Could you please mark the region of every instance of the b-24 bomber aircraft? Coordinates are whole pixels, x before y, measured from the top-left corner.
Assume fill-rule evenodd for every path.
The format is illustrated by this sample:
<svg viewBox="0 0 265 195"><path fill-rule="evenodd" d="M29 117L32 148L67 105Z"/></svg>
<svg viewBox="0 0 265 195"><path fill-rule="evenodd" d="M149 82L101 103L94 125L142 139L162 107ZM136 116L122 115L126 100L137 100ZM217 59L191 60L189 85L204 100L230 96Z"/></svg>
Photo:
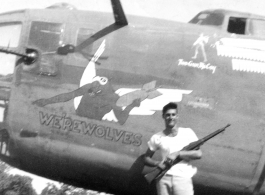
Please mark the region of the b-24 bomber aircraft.
<svg viewBox="0 0 265 195"><path fill-rule="evenodd" d="M119 0L112 0L113 15L109 13L86 11L81 11L68 4L57 4L44 9L30 9L14 11L0 14L0 65L0 95L2 112L0 130L0 156L2 160L23 170L55 180L82 187L114 193L133 194L151 194L152 188L142 176L151 170L144 166L143 156L147 149L147 142L153 134L163 129L164 125L161 116L161 109L167 102L177 102L180 106L180 124L184 127L191 127L200 138L223 126L228 123L232 124L228 131L206 143L202 148L204 155L203 159L194 162L198 168L198 173L194 179L195 186L210 187L214 189L222 189L242 193L265 194L265 146L265 22L264 17L240 12L224 10L207 10L200 13L187 24L164 20L125 15Z"/></svg>

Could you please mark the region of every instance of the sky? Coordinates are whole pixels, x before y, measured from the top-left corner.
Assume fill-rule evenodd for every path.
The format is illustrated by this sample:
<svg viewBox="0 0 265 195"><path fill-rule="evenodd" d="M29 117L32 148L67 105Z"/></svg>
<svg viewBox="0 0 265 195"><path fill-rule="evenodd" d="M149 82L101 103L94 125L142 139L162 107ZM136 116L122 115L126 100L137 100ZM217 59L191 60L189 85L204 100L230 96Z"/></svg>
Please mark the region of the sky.
<svg viewBox="0 0 265 195"><path fill-rule="evenodd" d="M161 18L171 20L187 22L188 21L199 12L206 9L224 8L227 9L248 12L263 15L265 14L264 12L265 2L264 0L121 0L123 6L126 13L127 14ZM110 0L47 0L43 1L37 0L0 0L1 4L0 9L0 13L17 9L36 8L42 9L56 3L63 2L69 3L73 5L78 9L82 10L105 11L111 12Z"/></svg>
<svg viewBox="0 0 265 195"><path fill-rule="evenodd" d="M239 11L248 12L261 15L265 15L264 9L265 5L265 0L121 0L124 10L126 14L134 15L164 19L176 21L187 22L192 18L199 12L206 9L215 9L220 8ZM47 7L56 3L65 2L74 5L77 9L84 10L88 10L106 12L111 12L110 0L41 0L0 0L1 5L0 8L0 13L20 9L36 8L41 9ZM28 175L34 178L33 181L33 185L39 194L43 188L51 181L46 179L34 176L24 172L19 171L15 169L11 171L12 175L18 173L24 175Z"/></svg>

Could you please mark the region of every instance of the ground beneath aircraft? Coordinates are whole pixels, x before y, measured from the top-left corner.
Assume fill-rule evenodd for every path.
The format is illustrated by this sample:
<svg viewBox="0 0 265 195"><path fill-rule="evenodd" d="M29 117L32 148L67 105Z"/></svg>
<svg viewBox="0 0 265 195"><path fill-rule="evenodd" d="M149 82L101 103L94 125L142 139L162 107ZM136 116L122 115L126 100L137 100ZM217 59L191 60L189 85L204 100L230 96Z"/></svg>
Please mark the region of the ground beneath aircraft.
<svg viewBox="0 0 265 195"><path fill-rule="evenodd" d="M243 195L240 193L238 193L225 190L215 189L209 187L205 188L205 187L194 186L194 188L195 194L193 195L207 195L205 194L210 195ZM246 195L245 193L244 195Z"/></svg>

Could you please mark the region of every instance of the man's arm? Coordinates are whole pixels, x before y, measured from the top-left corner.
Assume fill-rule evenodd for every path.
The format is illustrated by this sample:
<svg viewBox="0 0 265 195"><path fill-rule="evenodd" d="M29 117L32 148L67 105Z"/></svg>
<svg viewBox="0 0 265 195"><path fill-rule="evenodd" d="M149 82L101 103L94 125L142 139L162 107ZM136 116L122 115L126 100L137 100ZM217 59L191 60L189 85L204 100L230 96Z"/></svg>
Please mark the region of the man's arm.
<svg viewBox="0 0 265 195"><path fill-rule="evenodd" d="M195 150L187 151L184 150L179 152L179 158L180 158L186 161L201 159L202 155L202 153L200 149L199 150Z"/></svg>
<svg viewBox="0 0 265 195"><path fill-rule="evenodd" d="M144 159L145 166L146 165L152 167L156 167L162 162L160 161L159 161L152 159L152 155L153 156L155 152L151 150L150 151L149 147L145 154Z"/></svg>
<svg viewBox="0 0 265 195"><path fill-rule="evenodd" d="M169 154L166 158L172 161L173 161L178 158L181 162L181 160L189 161L194 160L201 159L202 155L202 153L200 149L199 150L195 150L187 151L183 150Z"/></svg>
<svg viewBox="0 0 265 195"><path fill-rule="evenodd" d="M153 156L155 152L151 150L150 151L149 147L145 154L144 159L145 166L146 165L152 167L157 167L162 170L164 170L166 166L165 167L164 161L159 161L152 159L152 155Z"/></svg>

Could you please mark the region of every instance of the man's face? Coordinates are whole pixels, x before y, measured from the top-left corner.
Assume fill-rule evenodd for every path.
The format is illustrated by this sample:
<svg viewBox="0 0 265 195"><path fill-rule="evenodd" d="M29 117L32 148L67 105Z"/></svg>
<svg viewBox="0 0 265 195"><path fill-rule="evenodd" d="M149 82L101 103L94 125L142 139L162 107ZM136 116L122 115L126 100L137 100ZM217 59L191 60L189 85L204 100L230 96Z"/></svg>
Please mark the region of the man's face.
<svg viewBox="0 0 265 195"><path fill-rule="evenodd" d="M164 113L163 118L164 118L166 127L173 128L177 123L178 116L177 111L176 109L169 109Z"/></svg>

